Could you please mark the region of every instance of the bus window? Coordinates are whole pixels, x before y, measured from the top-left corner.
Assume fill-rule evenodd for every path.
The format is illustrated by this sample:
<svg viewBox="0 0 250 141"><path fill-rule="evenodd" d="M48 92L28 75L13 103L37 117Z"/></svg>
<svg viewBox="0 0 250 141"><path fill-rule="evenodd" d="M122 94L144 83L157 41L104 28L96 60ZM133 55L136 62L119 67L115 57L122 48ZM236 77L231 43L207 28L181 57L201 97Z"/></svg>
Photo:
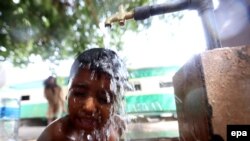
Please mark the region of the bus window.
<svg viewBox="0 0 250 141"><path fill-rule="evenodd" d="M141 89L141 85L139 84L134 84L134 87L135 91L140 91Z"/></svg>
<svg viewBox="0 0 250 141"><path fill-rule="evenodd" d="M160 88L173 87L173 83L171 82L160 82L159 85Z"/></svg>
<svg viewBox="0 0 250 141"><path fill-rule="evenodd" d="M21 100L24 101L26 101L30 99L30 96L28 95L23 95L22 97L21 95Z"/></svg>

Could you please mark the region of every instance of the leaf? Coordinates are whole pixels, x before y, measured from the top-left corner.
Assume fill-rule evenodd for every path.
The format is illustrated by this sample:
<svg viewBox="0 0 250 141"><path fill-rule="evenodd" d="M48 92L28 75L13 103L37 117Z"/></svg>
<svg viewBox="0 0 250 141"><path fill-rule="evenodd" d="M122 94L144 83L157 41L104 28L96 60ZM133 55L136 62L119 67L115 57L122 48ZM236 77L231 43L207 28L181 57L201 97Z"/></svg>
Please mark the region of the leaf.
<svg viewBox="0 0 250 141"><path fill-rule="evenodd" d="M79 0L75 1L63 0L65 1L57 0L36 0L32 1L20 0L20 2L16 4L8 0L0 0L0 47L5 48L7 51L0 51L0 61L5 61L6 59L12 62L15 66L23 67L33 61L29 59L30 55L40 55L44 61L48 60L52 62L58 62L59 60L72 58L84 50L89 47L104 47L104 39L105 37L101 31L99 25L100 21L104 21L109 16L113 14L118 10L118 5L123 4L129 10L141 5L149 4L153 0ZM142 22L128 21L124 27L114 26L110 34L111 37L110 46L115 47L121 51L123 44L121 37L126 30L138 31L137 32L144 29L138 29L139 25L144 24L141 27L147 28L151 24L151 20L140 21ZM175 17L179 18L181 16L177 15Z"/></svg>

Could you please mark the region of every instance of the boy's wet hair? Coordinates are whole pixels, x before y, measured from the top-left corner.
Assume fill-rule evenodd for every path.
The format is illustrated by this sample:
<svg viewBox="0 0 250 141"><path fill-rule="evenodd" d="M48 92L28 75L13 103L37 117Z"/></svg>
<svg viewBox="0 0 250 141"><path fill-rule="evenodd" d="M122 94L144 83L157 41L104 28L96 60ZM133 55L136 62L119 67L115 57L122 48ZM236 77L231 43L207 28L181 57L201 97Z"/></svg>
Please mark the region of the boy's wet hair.
<svg viewBox="0 0 250 141"><path fill-rule="evenodd" d="M87 68L93 71L102 72L104 72L110 75L112 79L113 78L114 78L120 81L126 80L128 77L128 73L126 68L123 62L118 56L115 52L109 49L101 48L93 48L86 51L85 51L79 55L78 56L75 60L71 68L70 73L70 78L74 77L74 76L80 68Z"/></svg>
<svg viewBox="0 0 250 141"><path fill-rule="evenodd" d="M92 48L81 53L75 60L71 68L70 73L70 79L71 79L76 75L79 70L83 68L87 68L91 70L91 71L107 73L116 84L117 90L119 94L123 95L123 93L118 91L131 88L128 82L128 72L126 67L124 63L118 56L115 52L109 49L101 48Z"/></svg>

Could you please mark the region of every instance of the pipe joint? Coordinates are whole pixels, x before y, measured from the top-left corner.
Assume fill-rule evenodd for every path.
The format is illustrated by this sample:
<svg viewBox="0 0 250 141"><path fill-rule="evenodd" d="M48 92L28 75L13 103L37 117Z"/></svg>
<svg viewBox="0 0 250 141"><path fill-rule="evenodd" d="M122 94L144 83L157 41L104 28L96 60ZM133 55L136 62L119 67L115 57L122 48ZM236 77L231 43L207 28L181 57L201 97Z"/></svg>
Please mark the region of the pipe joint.
<svg viewBox="0 0 250 141"><path fill-rule="evenodd" d="M212 9L214 8L212 0L189 0L190 2L189 1L190 5L189 7L190 9L194 9L198 10L199 13L202 13L207 10Z"/></svg>

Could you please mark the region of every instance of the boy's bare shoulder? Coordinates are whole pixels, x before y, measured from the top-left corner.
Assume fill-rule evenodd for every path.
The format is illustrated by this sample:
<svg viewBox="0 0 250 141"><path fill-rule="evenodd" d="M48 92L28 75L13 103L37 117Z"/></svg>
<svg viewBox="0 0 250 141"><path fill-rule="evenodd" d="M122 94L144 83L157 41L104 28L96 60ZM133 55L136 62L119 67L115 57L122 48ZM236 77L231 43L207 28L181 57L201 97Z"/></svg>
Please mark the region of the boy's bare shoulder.
<svg viewBox="0 0 250 141"><path fill-rule="evenodd" d="M62 141L66 141L67 134L66 129L67 131L67 127L69 123L68 123L69 121L67 116L66 116L64 117L63 117L53 122L49 125L46 127L37 140L38 141L54 141L58 140Z"/></svg>

